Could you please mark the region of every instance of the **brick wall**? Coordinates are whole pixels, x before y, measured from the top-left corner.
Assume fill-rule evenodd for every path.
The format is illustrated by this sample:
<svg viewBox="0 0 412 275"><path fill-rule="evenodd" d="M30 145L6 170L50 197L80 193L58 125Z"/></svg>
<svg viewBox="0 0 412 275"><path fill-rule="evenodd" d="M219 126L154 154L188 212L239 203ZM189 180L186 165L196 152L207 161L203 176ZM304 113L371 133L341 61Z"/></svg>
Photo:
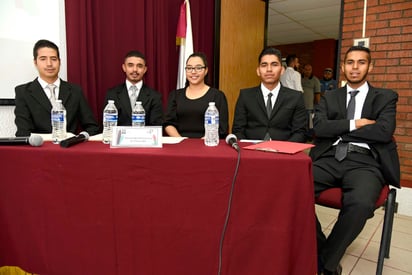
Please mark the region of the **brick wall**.
<svg viewBox="0 0 412 275"><path fill-rule="evenodd" d="M397 91L399 95L399 99L397 107L397 126L395 135L398 145L398 150L400 157L402 186L412 187L412 0L367 0L367 15L366 20L365 37L370 37L370 48L372 52L372 56L374 68L369 75L369 80L372 86L387 88ZM342 61L344 53L353 43L353 39L362 37L364 1L358 0L344 0L344 12L341 47L342 54L341 59ZM342 74L339 79L343 80Z"/></svg>

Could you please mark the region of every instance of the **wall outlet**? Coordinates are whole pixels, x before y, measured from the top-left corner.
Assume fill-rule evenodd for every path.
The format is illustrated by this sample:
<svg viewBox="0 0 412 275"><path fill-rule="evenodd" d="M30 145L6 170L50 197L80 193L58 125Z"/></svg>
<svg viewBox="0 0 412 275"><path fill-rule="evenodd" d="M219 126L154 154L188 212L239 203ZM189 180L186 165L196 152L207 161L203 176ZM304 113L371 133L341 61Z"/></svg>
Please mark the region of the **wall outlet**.
<svg viewBox="0 0 412 275"><path fill-rule="evenodd" d="M354 39L354 46L362 46L368 48L369 48L369 38L361 38L359 39Z"/></svg>

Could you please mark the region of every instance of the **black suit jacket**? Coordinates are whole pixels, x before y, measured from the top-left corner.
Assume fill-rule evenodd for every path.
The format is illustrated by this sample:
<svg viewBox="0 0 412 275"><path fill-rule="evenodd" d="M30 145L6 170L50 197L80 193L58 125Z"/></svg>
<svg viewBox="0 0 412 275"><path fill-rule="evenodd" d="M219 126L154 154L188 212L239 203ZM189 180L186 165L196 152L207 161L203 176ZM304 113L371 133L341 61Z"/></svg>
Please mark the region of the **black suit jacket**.
<svg viewBox="0 0 412 275"><path fill-rule="evenodd" d="M327 91L321 100L315 111L314 123L315 141L315 147L309 152L314 162L330 149L332 145L340 137L346 142L356 142L367 143L371 149L376 153L378 161L381 165L381 171L387 183L400 188L400 168L398 155L395 141L393 140L393 136L396 126L396 105L398 98L397 93L391 90L375 88L369 85L369 90L364 103L361 117L377 121L375 124L368 125L350 132L349 129L349 120L346 119L346 86L333 91Z"/></svg>
<svg viewBox="0 0 412 275"><path fill-rule="evenodd" d="M15 123L17 127L16 136L28 136L32 133L52 133L51 120L51 103L37 79L33 81L20 85L15 88ZM67 131L76 134L80 129L78 127L80 122L82 130L86 131L91 135L99 134L99 127L89 106L84 96L80 86L61 80L59 90L59 96L67 112Z"/></svg>
<svg viewBox="0 0 412 275"><path fill-rule="evenodd" d="M270 118L268 118L264 98L260 86L241 90L236 105L234 117L232 131L239 139L263 139L268 131L272 140L280 140L298 142L306 142L305 134L307 122L307 116L303 97L301 92L297 91L281 86L280 90L272 111Z"/></svg>
<svg viewBox="0 0 412 275"><path fill-rule="evenodd" d="M154 90L143 84L138 96L137 101L141 101L142 105L145 110L145 126L161 126L163 122L162 98L160 93ZM116 107L118 111L118 126L128 126L132 125L131 114L132 110L126 84L124 83L108 90L106 95L105 106L109 100L114 100Z"/></svg>

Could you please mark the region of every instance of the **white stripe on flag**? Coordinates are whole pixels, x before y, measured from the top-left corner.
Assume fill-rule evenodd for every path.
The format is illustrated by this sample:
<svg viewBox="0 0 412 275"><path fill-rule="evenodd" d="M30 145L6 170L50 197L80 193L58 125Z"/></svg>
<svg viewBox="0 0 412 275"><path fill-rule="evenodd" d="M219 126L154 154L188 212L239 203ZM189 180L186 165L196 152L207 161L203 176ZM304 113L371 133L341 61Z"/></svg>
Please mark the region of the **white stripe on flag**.
<svg viewBox="0 0 412 275"><path fill-rule="evenodd" d="M190 5L189 0L185 0L186 10L186 36L184 40L183 38L183 42L180 46L179 61L178 68L177 85L177 89L184 88L186 80L185 67L186 62L188 58L193 52L193 42L192 29L191 18Z"/></svg>

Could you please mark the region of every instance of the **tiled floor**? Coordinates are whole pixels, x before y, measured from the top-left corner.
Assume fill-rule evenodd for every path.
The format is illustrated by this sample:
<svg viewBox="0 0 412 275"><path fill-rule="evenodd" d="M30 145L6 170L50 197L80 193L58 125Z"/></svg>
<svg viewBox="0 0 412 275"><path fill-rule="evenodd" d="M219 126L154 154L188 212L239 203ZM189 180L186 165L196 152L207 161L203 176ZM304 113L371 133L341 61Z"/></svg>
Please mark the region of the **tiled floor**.
<svg viewBox="0 0 412 275"><path fill-rule="evenodd" d="M364 229L358 237L347 250L345 255L341 262L343 269L342 275L371 275L376 273L376 264L378 255L384 212L381 208L375 211L375 216L368 221ZM389 259L385 259L384 264L383 275L401 275L412 274L412 217L404 215L396 214L393 227L391 247ZM339 210L337 210L316 205L316 211L319 219L326 234L329 233L336 219Z"/></svg>

